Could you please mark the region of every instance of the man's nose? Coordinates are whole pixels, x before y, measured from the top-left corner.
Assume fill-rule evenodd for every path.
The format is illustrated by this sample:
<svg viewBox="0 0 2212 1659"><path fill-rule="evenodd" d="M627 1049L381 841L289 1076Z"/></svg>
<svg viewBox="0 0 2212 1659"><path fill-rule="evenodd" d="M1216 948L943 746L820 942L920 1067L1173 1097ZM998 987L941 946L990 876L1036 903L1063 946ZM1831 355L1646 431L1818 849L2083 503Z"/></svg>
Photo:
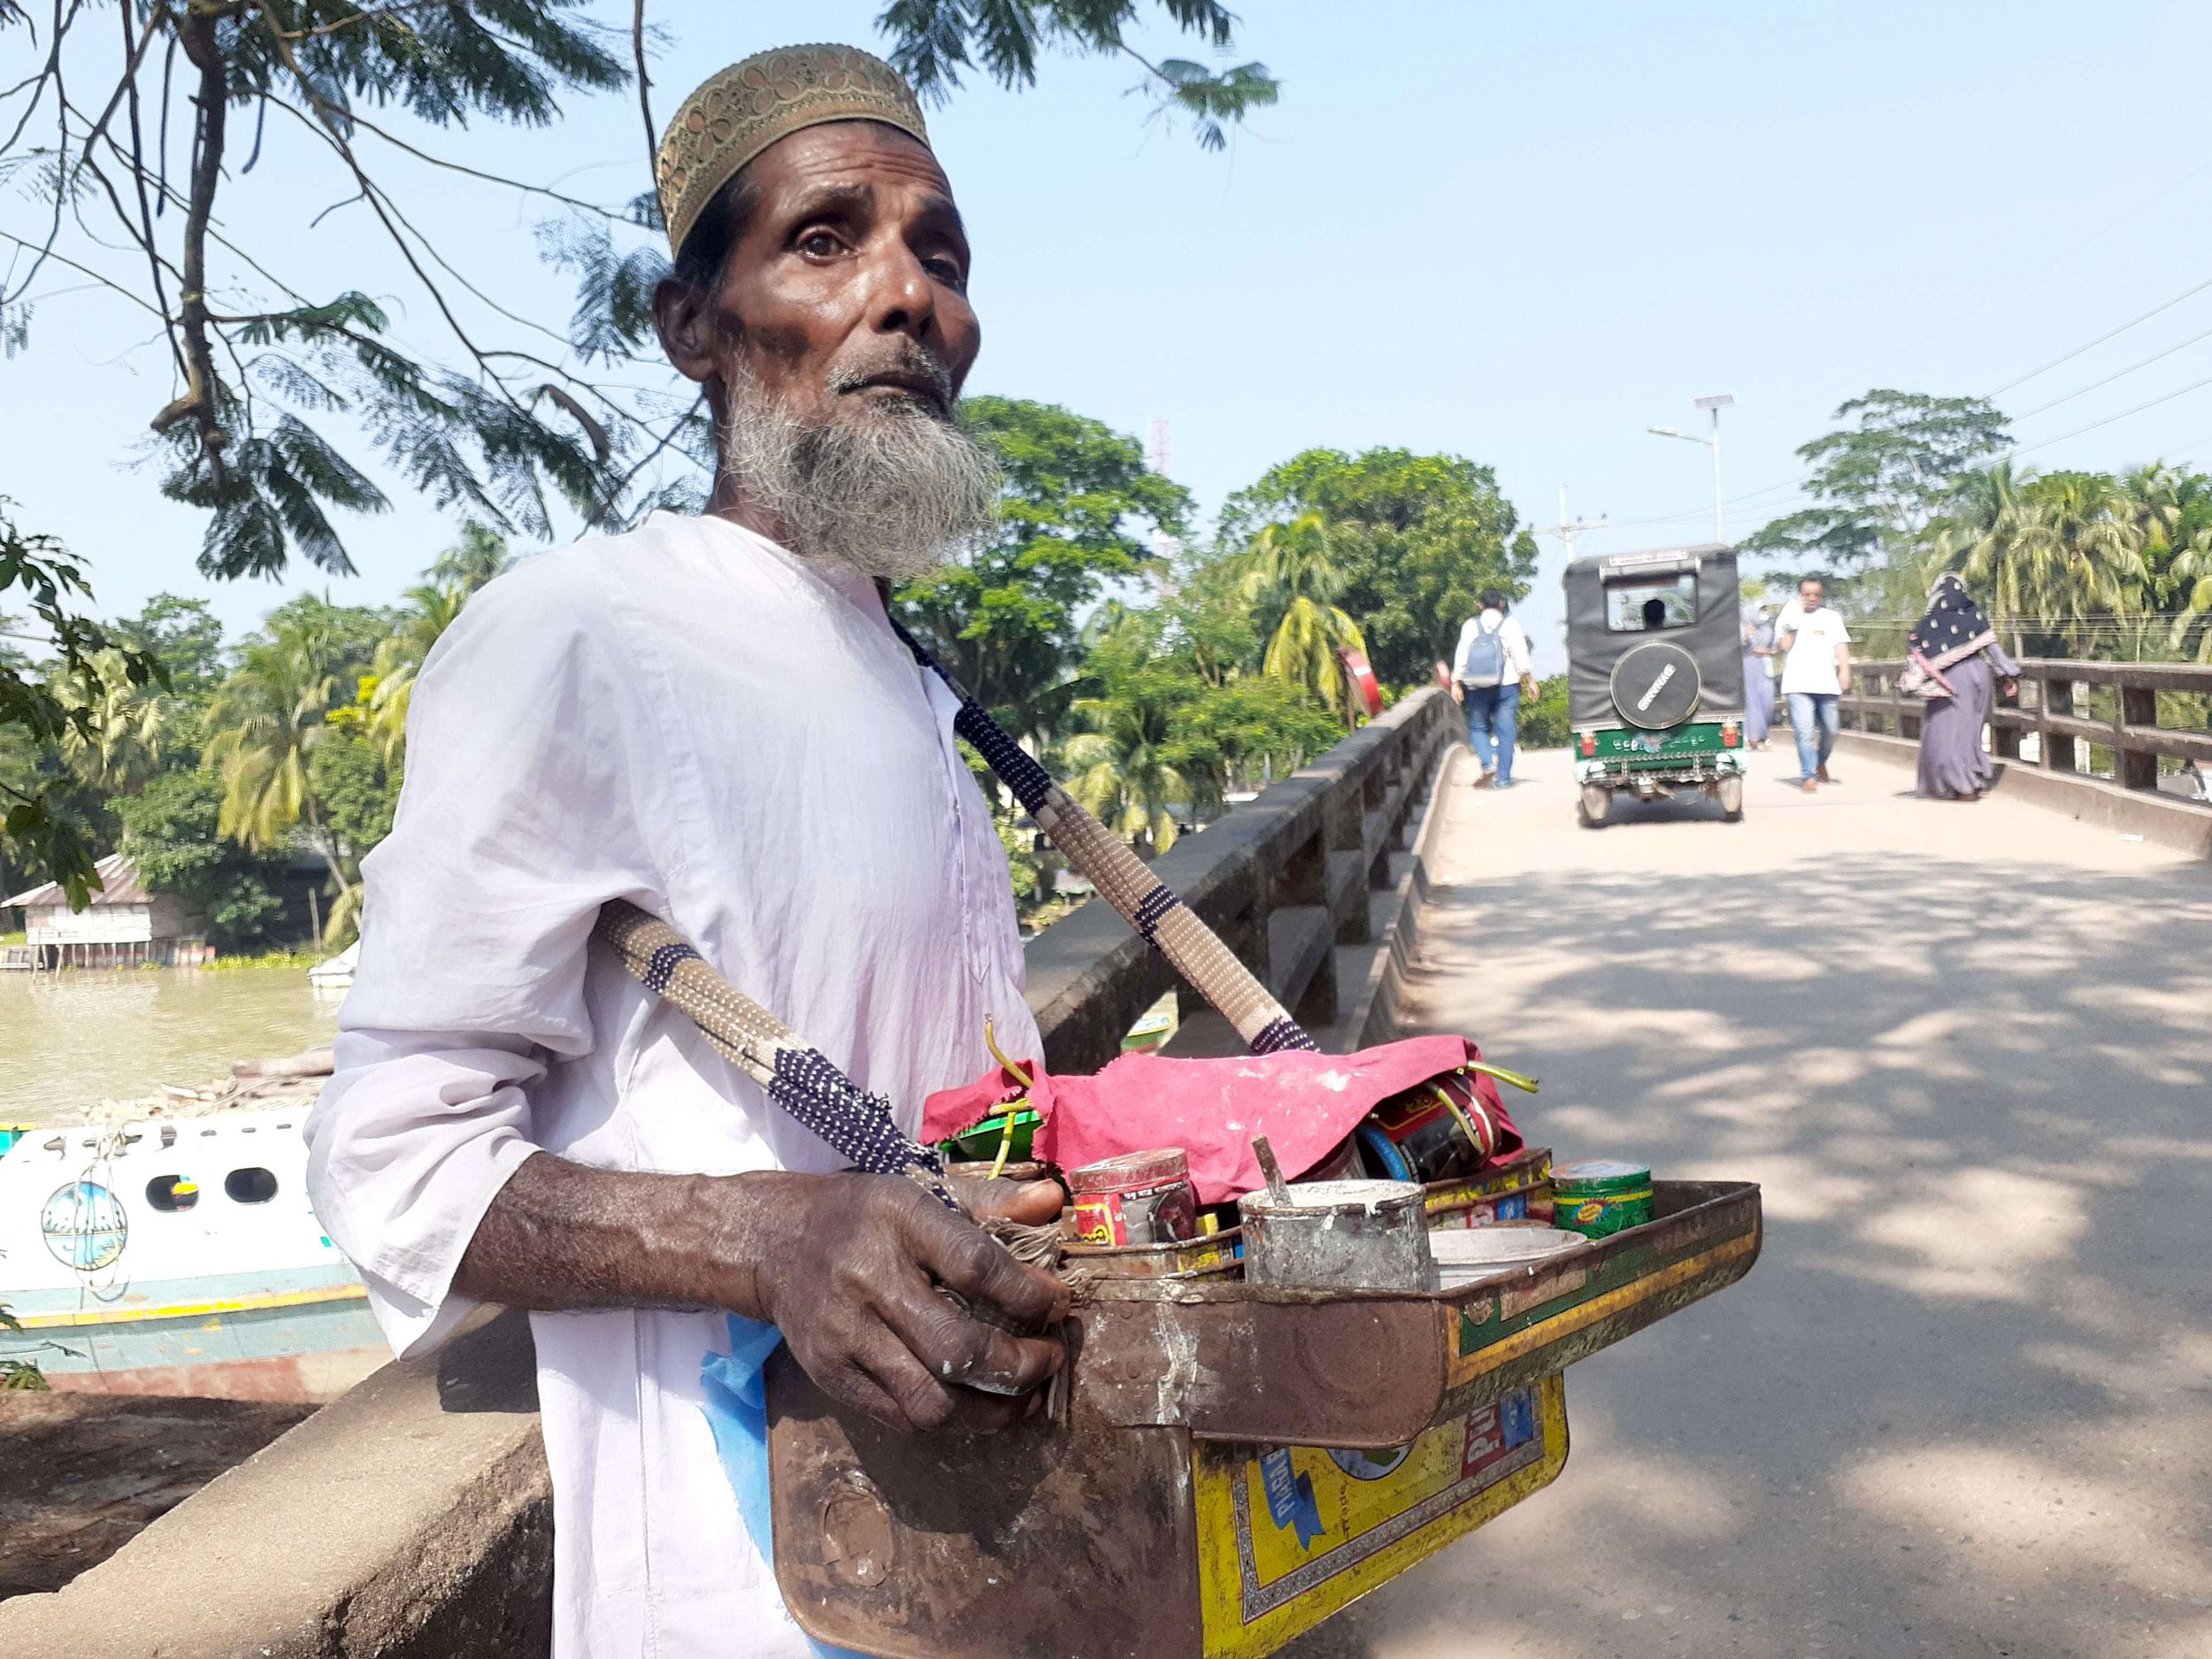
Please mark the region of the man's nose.
<svg viewBox="0 0 2212 1659"><path fill-rule="evenodd" d="M902 238L891 237L881 242L868 264L870 324L877 333L901 333L919 342L929 340L937 324L935 288L926 271Z"/></svg>

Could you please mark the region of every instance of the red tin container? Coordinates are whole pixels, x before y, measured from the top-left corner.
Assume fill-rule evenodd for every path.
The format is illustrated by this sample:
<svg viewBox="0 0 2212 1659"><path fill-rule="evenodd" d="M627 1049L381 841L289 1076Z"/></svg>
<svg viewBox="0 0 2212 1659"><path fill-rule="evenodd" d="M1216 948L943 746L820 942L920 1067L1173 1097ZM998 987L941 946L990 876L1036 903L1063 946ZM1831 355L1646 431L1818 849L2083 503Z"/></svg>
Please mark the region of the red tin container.
<svg viewBox="0 0 2212 1659"><path fill-rule="evenodd" d="M1188 1239L1197 1234L1195 1193L1188 1179L1187 1156L1182 1148L1165 1148L1122 1156L1067 1171L1066 1179L1073 1201L1075 1237L1086 1243L1111 1246L1153 1245Z"/></svg>

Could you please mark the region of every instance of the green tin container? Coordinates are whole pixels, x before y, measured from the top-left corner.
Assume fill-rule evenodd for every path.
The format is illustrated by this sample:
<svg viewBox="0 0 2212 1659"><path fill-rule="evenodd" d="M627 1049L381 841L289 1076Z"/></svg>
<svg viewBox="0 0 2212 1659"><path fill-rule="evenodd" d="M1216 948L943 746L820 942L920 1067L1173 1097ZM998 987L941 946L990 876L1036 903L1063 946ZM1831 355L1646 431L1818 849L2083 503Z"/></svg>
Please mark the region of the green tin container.
<svg viewBox="0 0 2212 1659"><path fill-rule="evenodd" d="M940 1149L949 1160L962 1162L989 1162L996 1159L1006 1142L1007 1113L997 1113L940 1145ZM1012 1134L1009 1162L1021 1162L1031 1158L1033 1133L1042 1116L1033 1110L1022 1109L1011 1113Z"/></svg>
<svg viewBox="0 0 2212 1659"><path fill-rule="evenodd" d="M1618 1161L1589 1160L1553 1166L1554 1225L1595 1240L1653 1220L1653 1180L1649 1166Z"/></svg>

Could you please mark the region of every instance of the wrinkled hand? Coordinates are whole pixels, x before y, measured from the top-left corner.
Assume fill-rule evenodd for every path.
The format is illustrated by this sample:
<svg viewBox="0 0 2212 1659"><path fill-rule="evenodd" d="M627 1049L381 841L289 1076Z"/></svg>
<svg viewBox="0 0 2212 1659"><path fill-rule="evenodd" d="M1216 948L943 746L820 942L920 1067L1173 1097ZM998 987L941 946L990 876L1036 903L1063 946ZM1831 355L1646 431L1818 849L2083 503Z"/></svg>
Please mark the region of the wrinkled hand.
<svg viewBox="0 0 2212 1659"><path fill-rule="evenodd" d="M940 1291L941 1286L1023 1330L1042 1330L1066 1317L1066 1289L1054 1276L1020 1263L1002 1247L902 1177L849 1173L785 1179L801 1181L777 1219L788 1245L760 1268L759 1300L810 1377L835 1399L898 1429L1002 1428L1034 1408L1033 1390L1059 1371L1064 1352L1057 1340L1013 1335L972 1317ZM1056 1187L999 1181L976 1208L1018 1220L1048 1220L1060 1210Z"/></svg>

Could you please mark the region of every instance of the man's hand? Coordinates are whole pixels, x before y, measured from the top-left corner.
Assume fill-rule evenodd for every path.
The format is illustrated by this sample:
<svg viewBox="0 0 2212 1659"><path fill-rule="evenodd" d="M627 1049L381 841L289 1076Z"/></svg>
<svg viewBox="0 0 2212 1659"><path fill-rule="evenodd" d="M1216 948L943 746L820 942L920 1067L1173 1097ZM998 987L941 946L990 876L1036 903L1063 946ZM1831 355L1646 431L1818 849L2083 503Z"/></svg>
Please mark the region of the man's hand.
<svg viewBox="0 0 2212 1659"><path fill-rule="evenodd" d="M1540 695L1540 687L1532 673L1522 675L1520 685L1524 698L1530 701L1537 700Z"/></svg>
<svg viewBox="0 0 2212 1659"><path fill-rule="evenodd" d="M1024 1265L976 1226L952 1215L914 1183L899 1177L851 1175L808 1179L841 1183L834 1201L809 1203L790 1217L790 1248L761 1264L759 1280L763 1307L811 1379L833 1396L895 1427L933 1430L959 1417L965 1426L995 1426L1019 1417L1030 1403L1023 1398L1059 1370L1064 1351L1056 1341L1011 1334L972 1316L941 1293L940 1286L1026 1331L1044 1328L1066 1317L1065 1287L1048 1273ZM981 1208L1016 1219L1047 1220L1059 1214L1056 1187L1047 1199L1030 1187L995 1182ZM989 1401L964 1398L972 1390L995 1397Z"/></svg>
<svg viewBox="0 0 2212 1659"><path fill-rule="evenodd" d="M1463 704L1464 695L1462 684L1455 680L1451 682L1449 689L1451 697L1455 703Z"/></svg>
<svg viewBox="0 0 2212 1659"><path fill-rule="evenodd" d="M1025 1396L1060 1369L1059 1343L1005 1330L1037 1331L1065 1317L1066 1288L1053 1276L1018 1263L1005 1248L904 1178L850 1172L822 1175L775 1171L717 1176L601 1171L539 1151L519 1165L488 1208L453 1279L457 1293L504 1306L549 1310L617 1307L711 1309L774 1322L813 1380L840 1401L898 1427L1003 1426L1031 1407ZM978 1212L1043 1222L1058 1213L1057 1188L998 1182L979 1196ZM986 1315L976 1318L943 1290Z"/></svg>

